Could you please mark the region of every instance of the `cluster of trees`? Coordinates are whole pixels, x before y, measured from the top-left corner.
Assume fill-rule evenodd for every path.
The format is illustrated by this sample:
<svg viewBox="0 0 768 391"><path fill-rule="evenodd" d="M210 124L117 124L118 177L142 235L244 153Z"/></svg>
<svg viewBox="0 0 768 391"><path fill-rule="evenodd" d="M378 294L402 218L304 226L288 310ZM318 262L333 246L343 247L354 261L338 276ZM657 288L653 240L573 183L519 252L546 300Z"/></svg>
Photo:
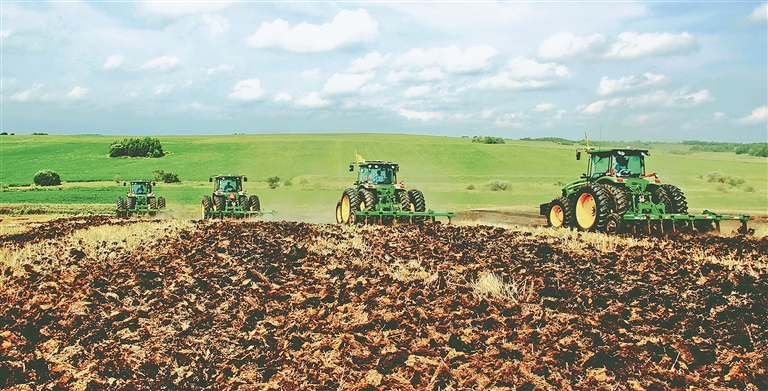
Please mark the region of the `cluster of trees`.
<svg viewBox="0 0 768 391"><path fill-rule="evenodd" d="M37 172L33 178L34 183L38 186L56 186L61 184L61 178L57 172L50 170L46 169Z"/></svg>
<svg viewBox="0 0 768 391"><path fill-rule="evenodd" d="M556 137L549 137L535 138L525 137L520 139L520 140L525 141L547 141L552 142L563 145L572 145L578 142L576 141L570 140L562 138Z"/></svg>
<svg viewBox="0 0 768 391"><path fill-rule="evenodd" d="M739 145L734 148L734 152L737 154L747 154L758 157L768 157L768 143L754 143L750 144L743 144Z"/></svg>
<svg viewBox="0 0 768 391"><path fill-rule="evenodd" d="M475 136L471 139L473 143L496 144L505 144L505 143L504 139L499 137L485 136L486 137L480 136Z"/></svg>
<svg viewBox="0 0 768 391"><path fill-rule="evenodd" d="M154 138L147 137L143 138L125 138L122 142L116 141L109 146L109 153L110 157L120 157L124 156L133 157L147 157L158 158L164 156L163 148L158 138Z"/></svg>
<svg viewBox="0 0 768 391"><path fill-rule="evenodd" d="M155 170L154 173L154 178L156 182L173 183L177 183L181 182L177 174L169 172L166 172L162 170Z"/></svg>
<svg viewBox="0 0 768 391"><path fill-rule="evenodd" d="M737 154L747 154L758 157L768 157L768 143L752 143L748 144L724 142L711 142L691 140L685 140L681 142L685 145L689 145L691 151L702 152L733 152Z"/></svg>

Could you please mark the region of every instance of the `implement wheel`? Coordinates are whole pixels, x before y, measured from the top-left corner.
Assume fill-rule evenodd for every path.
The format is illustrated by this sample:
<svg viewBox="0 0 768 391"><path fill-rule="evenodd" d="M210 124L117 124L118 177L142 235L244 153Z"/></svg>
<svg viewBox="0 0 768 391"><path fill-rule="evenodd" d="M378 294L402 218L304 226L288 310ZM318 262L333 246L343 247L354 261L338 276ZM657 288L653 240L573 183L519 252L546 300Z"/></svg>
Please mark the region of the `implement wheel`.
<svg viewBox="0 0 768 391"><path fill-rule="evenodd" d="M342 223L347 224L353 224L357 221L354 213L359 210L360 205L360 201L357 192L352 188L348 188L344 190L340 203L341 203L341 207Z"/></svg>
<svg viewBox="0 0 768 391"><path fill-rule="evenodd" d="M610 213L607 217L604 232L610 234L617 234L623 232L623 220L620 214L614 213Z"/></svg>
<svg viewBox="0 0 768 391"><path fill-rule="evenodd" d="M213 208L213 203L211 197L206 195L207 196L203 196L203 197L201 205L201 219L204 220L210 216L206 213L212 212Z"/></svg>
<svg viewBox="0 0 768 391"><path fill-rule="evenodd" d="M575 208L576 225L579 230L592 232L597 231L604 231L608 214L611 213L612 200L610 194L603 184L587 184L582 187L577 194Z"/></svg>
<svg viewBox="0 0 768 391"><path fill-rule="evenodd" d="M550 210L547 217L548 226L556 228L567 227L572 226L574 217L574 208L570 201L564 197L558 197L550 202Z"/></svg>
<svg viewBox="0 0 768 391"><path fill-rule="evenodd" d="M412 189L408 191L408 195L413 206L413 211L418 212L426 212L426 204L425 199L423 194L420 190ZM418 224L423 223L425 217L421 216L415 216L411 219L413 223Z"/></svg>

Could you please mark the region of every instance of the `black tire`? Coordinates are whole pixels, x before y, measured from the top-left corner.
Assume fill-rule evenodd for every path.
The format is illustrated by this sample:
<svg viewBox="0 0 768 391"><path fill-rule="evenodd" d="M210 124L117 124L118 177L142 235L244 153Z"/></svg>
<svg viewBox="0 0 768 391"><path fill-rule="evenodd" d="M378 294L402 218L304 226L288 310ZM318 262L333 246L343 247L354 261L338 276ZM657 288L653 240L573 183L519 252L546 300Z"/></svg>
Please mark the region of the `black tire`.
<svg viewBox="0 0 768 391"><path fill-rule="evenodd" d="M408 191L408 195L413 206L414 212L426 212L426 204L425 199L423 194L420 190L412 189ZM424 216L414 216L411 221L416 224L424 223Z"/></svg>
<svg viewBox="0 0 768 391"><path fill-rule="evenodd" d="M226 210L226 198L222 196L218 196L217 198L216 196L214 200L215 204L215 210L219 211L223 211Z"/></svg>
<svg viewBox="0 0 768 391"><path fill-rule="evenodd" d="M564 227L570 227L573 225L574 217L574 209L573 205L568 198L562 197L558 197L550 202L550 210L547 217L548 226L557 228Z"/></svg>
<svg viewBox="0 0 768 391"><path fill-rule="evenodd" d="M617 234L623 232L624 224L622 216L617 213L609 213L606 218L606 222L604 232L608 234Z"/></svg>
<svg viewBox="0 0 768 391"><path fill-rule="evenodd" d="M148 200L149 208L152 209L157 209L157 199L154 197L150 197Z"/></svg>
<svg viewBox="0 0 768 391"><path fill-rule="evenodd" d="M342 222L346 224L354 224L356 220L355 212L359 210L360 205L360 201L356 190L352 188L348 188L343 191L342 197L340 202L342 209L341 211L342 215Z"/></svg>
<svg viewBox="0 0 768 391"><path fill-rule="evenodd" d="M623 186L615 184L605 184L605 188L608 190L611 195L613 202L613 206L612 211L616 213L620 216L623 216L627 211L629 203L628 197L625 189Z"/></svg>
<svg viewBox="0 0 768 391"><path fill-rule="evenodd" d="M401 211L405 211L409 212L412 211L416 211L406 191L404 190L396 190L396 195L397 201L400 205ZM397 222L401 224L408 224L410 221L410 217L406 216L401 216L397 218Z"/></svg>
<svg viewBox="0 0 768 391"><path fill-rule="evenodd" d="M671 213L688 214L688 206L686 198L680 188L674 185L670 184L662 184L661 187L666 193L671 202L672 208Z"/></svg>
<svg viewBox="0 0 768 391"><path fill-rule="evenodd" d="M131 209L131 210L135 209L137 200L136 199L135 197L127 197L127 209Z"/></svg>
<svg viewBox="0 0 768 391"><path fill-rule="evenodd" d="M253 195L249 197L249 207L251 211L260 211L261 209L260 200L258 196L254 195Z"/></svg>
<svg viewBox="0 0 768 391"><path fill-rule="evenodd" d="M241 195L243 196L239 196L238 201L239 206L244 210L242 211L248 211L250 206L249 201L247 196Z"/></svg>
<svg viewBox="0 0 768 391"><path fill-rule="evenodd" d="M160 197L158 197L157 202L158 209L166 209L166 201L164 197L162 196Z"/></svg>
<svg viewBox="0 0 768 391"><path fill-rule="evenodd" d="M665 207L665 213L668 214L673 213L674 207L671 200L667 194L667 193L662 187L658 187L653 190L651 197L651 201L656 204L663 204Z"/></svg>
<svg viewBox="0 0 768 391"><path fill-rule="evenodd" d="M117 215L119 217L125 217L126 213L126 204L125 200L122 196L118 196L116 201Z"/></svg>
<svg viewBox="0 0 768 391"><path fill-rule="evenodd" d="M206 212L209 212L213 210L213 202L211 198L211 197L206 195L205 197L204 195L202 200L201 207L201 219L203 220L207 219Z"/></svg>
<svg viewBox="0 0 768 391"><path fill-rule="evenodd" d="M376 199L372 191L365 189L360 189L358 192L358 196L360 201L359 210L376 211ZM366 218L366 224L370 224L372 225L378 223L378 217L374 216Z"/></svg>
<svg viewBox="0 0 768 391"><path fill-rule="evenodd" d="M601 184L593 183L584 185L578 192L574 207L575 211L575 225L579 230L592 232L596 231L603 232L605 229L607 218L610 213L613 202L610 192Z"/></svg>

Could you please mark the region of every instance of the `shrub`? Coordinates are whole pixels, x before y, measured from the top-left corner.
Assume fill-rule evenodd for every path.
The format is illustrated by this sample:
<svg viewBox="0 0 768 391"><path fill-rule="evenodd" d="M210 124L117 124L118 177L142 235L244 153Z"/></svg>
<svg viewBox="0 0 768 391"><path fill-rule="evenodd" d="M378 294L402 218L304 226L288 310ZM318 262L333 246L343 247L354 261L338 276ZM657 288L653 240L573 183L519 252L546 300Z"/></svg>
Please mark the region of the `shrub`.
<svg viewBox="0 0 768 391"><path fill-rule="evenodd" d="M505 143L504 139L499 137L485 136L486 137L480 136L474 136L472 140L473 143L495 144L505 144Z"/></svg>
<svg viewBox="0 0 768 391"><path fill-rule="evenodd" d="M303 185L308 185L309 183L310 182L306 179L304 178L300 180L300 185L305 186Z"/></svg>
<svg viewBox="0 0 768 391"><path fill-rule="evenodd" d="M119 184L122 180L120 175L115 175L113 179L115 182Z"/></svg>
<svg viewBox="0 0 768 391"><path fill-rule="evenodd" d="M156 170L158 171L154 171L154 175L155 181L167 183L177 183L181 182L177 174L169 172L165 172L162 170Z"/></svg>
<svg viewBox="0 0 768 391"><path fill-rule="evenodd" d="M469 185L465 188L468 190L474 190L475 188L476 187L472 184Z"/></svg>
<svg viewBox="0 0 768 391"><path fill-rule="evenodd" d="M61 180L59 174L54 171L50 170L41 170L35 174L33 179L35 184L39 186L55 186L61 184Z"/></svg>
<svg viewBox="0 0 768 391"><path fill-rule="evenodd" d="M280 178L277 176L272 176L267 179L268 184L270 189L275 189L278 187L279 187Z"/></svg>
<svg viewBox="0 0 768 391"><path fill-rule="evenodd" d="M492 191L504 191L509 190L510 186L508 181L496 180L492 180L485 182L484 187L489 189Z"/></svg>
<svg viewBox="0 0 768 391"><path fill-rule="evenodd" d="M707 181L717 183L728 184L731 186L737 186L745 183L744 178L736 177L719 172L712 172L707 175Z"/></svg>
<svg viewBox="0 0 768 391"><path fill-rule="evenodd" d="M159 139L155 138L146 137L144 138L127 138L120 142L116 141L109 146L109 153L110 157L119 157L123 156L134 157L147 157L158 158L164 156L164 153L161 145Z"/></svg>
<svg viewBox="0 0 768 391"><path fill-rule="evenodd" d="M283 182L284 187L285 186L292 186L292 180L288 179Z"/></svg>

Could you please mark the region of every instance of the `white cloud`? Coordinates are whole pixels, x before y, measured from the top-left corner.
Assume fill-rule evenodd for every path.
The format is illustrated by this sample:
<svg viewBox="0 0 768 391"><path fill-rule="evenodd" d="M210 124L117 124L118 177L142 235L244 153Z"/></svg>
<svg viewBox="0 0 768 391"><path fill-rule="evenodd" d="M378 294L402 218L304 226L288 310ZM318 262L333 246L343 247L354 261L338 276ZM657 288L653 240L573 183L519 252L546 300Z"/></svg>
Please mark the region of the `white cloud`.
<svg viewBox="0 0 768 391"><path fill-rule="evenodd" d="M286 93L279 93L279 94L275 96L274 101L277 102L285 101L289 101L293 98L292 97L290 94Z"/></svg>
<svg viewBox="0 0 768 391"><path fill-rule="evenodd" d="M318 80L319 78L320 80L321 72L319 68L313 68L315 69L306 70L301 73L301 77L307 79Z"/></svg>
<svg viewBox="0 0 768 391"><path fill-rule="evenodd" d="M417 97L422 96L428 94L431 90L432 89L428 86L416 86L408 88L403 95L407 98Z"/></svg>
<svg viewBox="0 0 768 391"><path fill-rule="evenodd" d="M21 102L25 102L31 100L31 99L33 95L33 90L31 89L27 89L27 90L14 93L11 97L12 100L15 100Z"/></svg>
<svg viewBox="0 0 768 391"><path fill-rule="evenodd" d="M365 83L367 81L375 76L375 74L371 72L363 74L343 74L335 73L325 84L320 94L326 95L341 94L357 92Z"/></svg>
<svg viewBox="0 0 768 391"><path fill-rule="evenodd" d="M146 13L172 17L178 17L192 14L209 13L216 12L228 7L233 2L221 0L201 2L197 1L169 0L144 0L143 8Z"/></svg>
<svg viewBox="0 0 768 391"><path fill-rule="evenodd" d="M325 107L330 105L330 101L320 98L320 94L316 92L312 92L305 97L298 100L297 103L299 105L312 108L316 108Z"/></svg>
<svg viewBox="0 0 768 391"><path fill-rule="evenodd" d="M508 127L519 128L523 127L524 123L519 120L524 116L524 112L519 112L515 113L509 113L497 118L493 125L497 126Z"/></svg>
<svg viewBox="0 0 768 391"><path fill-rule="evenodd" d="M228 72L234 70L234 67L230 65L224 64L223 64L213 68L207 70L208 75L212 75L217 73Z"/></svg>
<svg viewBox="0 0 768 391"><path fill-rule="evenodd" d="M247 100L247 101L259 99L264 93L264 89L260 85L260 80L257 78L240 81L233 87L234 92L229 95L229 98L241 100Z"/></svg>
<svg viewBox="0 0 768 391"><path fill-rule="evenodd" d="M535 111L540 112L545 111L549 111L555 108L555 105L551 103L541 103L543 104L539 104L535 107Z"/></svg>
<svg viewBox="0 0 768 391"><path fill-rule="evenodd" d="M641 114L629 117L628 119L624 121L626 124L633 125L641 125L646 124L653 119L659 116L659 113L647 113L645 114Z"/></svg>
<svg viewBox="0 0 768 391"><path fill-rule="evenodd" d="M383 91L387 90L387 87L383 85L376 83L374 84L367 84L362 86L360 90L362 93L370 95Z"/></svg>
<svg viewBox="0 0 768 391"><path fill-rule="evenodd" d="M620 92L634 90L662 83L667 78L663 75L658 75L650 73L644 73L642 78L633 75L616 79L611 79L607 77L603 77L597 90L598 95L608 95Z"/></svg>
<svg viewBox="0 0 768 391"><path fill-rule="evenodd" d="M580 106L577 108L586 114L596 114L602 111L607 107L624 106L634 108L659 107L662 108L689 108L714 99L708 90L703 90L693 93L688 93L682 90L671 92L660 90L651 93L625 98L615 98L608 100L600 100L592 103L586 106Z"/></svg>
<svg viewBox="0 0 768 391"><path fill-rule="evenodd" d="M154 69L163 70L172 68L178 65L179 61L177 57L173 56L163 56L149 61L140 67L140 69Z"/></svg>
<svg viewBox="0 0 768 391"><path fill-rule="evenodd" d="M541 58L553 60L575 59L590 60L609 59L624 60L652 56L662 56L691 53L698 49L698 44L694 36L686 32L680 34L660 33L648 33L640 34L632 32L626 32L619 34L614 40L609 40L598 33L589 37L580 37L568 32L563 32L552 35L539 46L538 54Z"/></svg>
<svg viewBox="0 0 768 391"><path fill-rule="evenodd" d="M228 19L220 15L203 15L202 18L203 22L207 24L213 36L219 35L227 31L230 27Z"/></svg>
<svg viewBox="0 0 768 391"><path fill-rule="evenodd" d="M755 108L750 115L745 116L740 118L736 120L737 123L747 125L751 124L755 124L765 122L768 117L768 106L760 106L762 107Z"/></svg>
<svg viewBox="0 0 768 391"><path fill-rule="evenodd" d="M753 24L768 24L768 4L763 4L754 9L750 15L746 17L746 22Z"/></svg>
<svg viewBox="0 0 768 391"><path fill-rule="evenodd" d="M566 113L566 110L559 110L557 114L554 118L554 119L561 120Z"/></svg>
<svg viewBox="0 0 768 391"><path fill-rule="evenodd" d="M435 48L425 51L421 48L413 49L402 55L396 61L394 65L412 69L421 69L433 67L438 67L448 72L469 72L487 69L490 65L487 61L498 52L495 48L485 45L470 47L463 52L456 46L440 48Z"/></svg>
<svg viewBox="0 0 768 391"><path fill-rule="evenodd" d="M103 67L105 69L112 69L117 68L121 66L123 61L124 61L124 56L121 54L117 54L109 57L106 61Z"/></svg>
<svg viewBox="0 0 768 391"><path fill-rule="evenodd" d="M721 112L715 112L713 116L715 120L719 120L725 117L726 115L725 113Z"/></svg>
<svg viewBox="0 0 768 391"><path fill-rule="evenodd" d="M490 118L496 110L495 108L486 108L482 110L481 115L482 118Z"/></svg>
<svg viewBox="0 0 768 391"><path fill-rule="evenodd" d="M500 72L499 74L481 79L478 83L478 87L482 89L533 89L542 88L554 85L556 82L571 77L567 67L553 63L540 63L535 60L520 58L521 57L511 60L508 66L509 70Z"/></svg>
<svg viewBox="0 0 768 391"><path fill-rule="evenodd" d="M351 73L364 72L373 70L382 64L389 56L383 56L377 52L373 52L368 54L364 58L360 58L353 61L351 65L346 71Z"/></svg>
<svg viewBox="0 0 768 391"><path fill-rule="evenodd" d="M12 31L13 30L7 29L3 29L5 30L0 30L0 37L2 38L6 38L11 35Z"/></svg>
<svg viewBox="0 0 768 391"><path fill-rule="evenodd" d="M175 86L171 85L162 84L155 87L155 89L154 94L158 95L171 92Z"/></svg>
<svg viewBox="0 0 768 391"><path fill-rule="evenodd" d="M77 86L67 94L67 97L74 99L78 99L82 98L87 92L88 90L89 89Z"/></svg>
<svg viewBox="0 0 768 391"><path fill-rule="evenodd" d="M420 111L416 111L404 109L399 109L398 114L409 119L419 119L425 122L434 119L440 120L444 118L445 114L441 112Z"/></svg>
<svg viewBox="0 0 768 391"><path fill-rule="evenodd" d="M258 48L275 47L294 52L315 52L332 50L337 47L346 44L366 41L374 36L377 30L377 22L371 19L367 11L361 8L356 11L342 10L334 18L332 22L321 25L314 25L304 22L292 27L285 20L277 19L272 23L263 23L256 33L248 38L249 45Z"/></svg>

